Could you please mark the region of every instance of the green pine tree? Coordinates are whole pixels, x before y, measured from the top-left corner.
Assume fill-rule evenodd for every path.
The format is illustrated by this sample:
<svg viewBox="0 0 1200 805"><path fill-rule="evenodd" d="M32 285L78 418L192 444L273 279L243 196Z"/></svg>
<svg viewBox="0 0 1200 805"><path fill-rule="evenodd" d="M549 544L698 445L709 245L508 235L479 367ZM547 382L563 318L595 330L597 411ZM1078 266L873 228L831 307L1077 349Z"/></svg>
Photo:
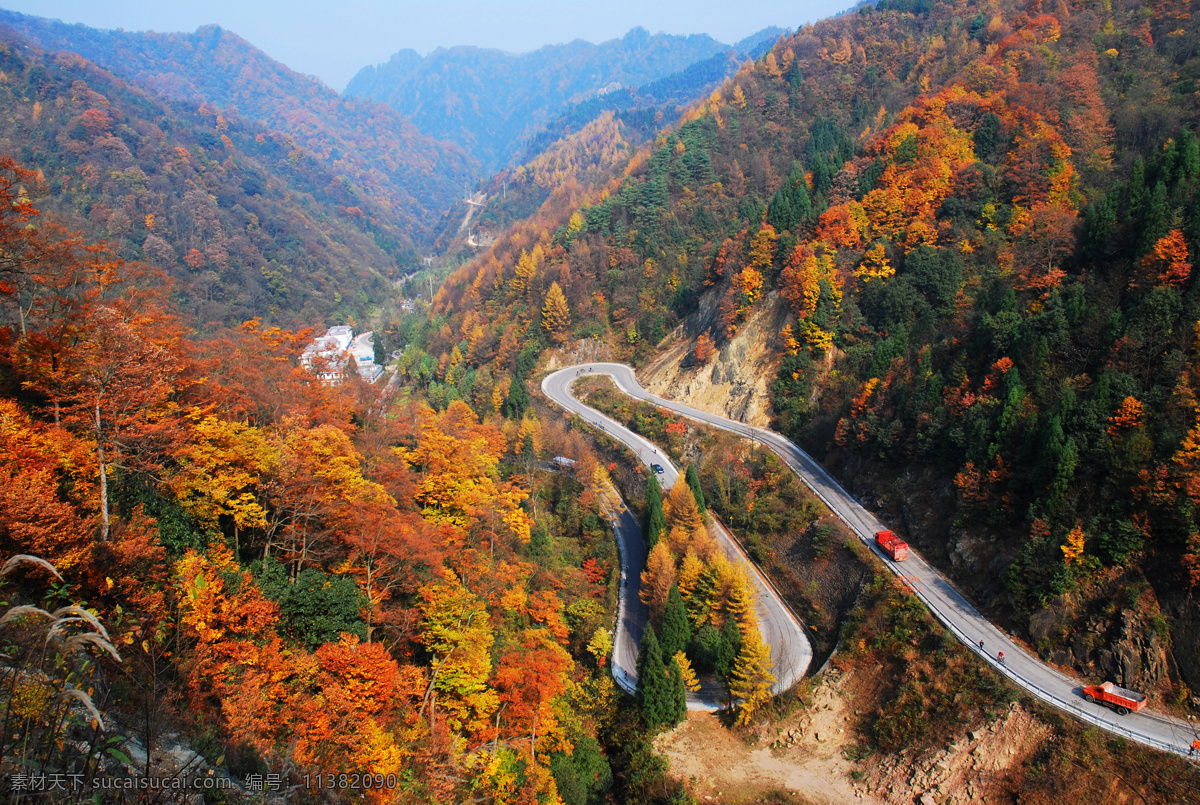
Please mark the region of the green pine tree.
<svg viewBox="0 0 1200 805"><path fill-rule="evenodd" d="M523 376L517 373L511 380L505 404L505 416L510 419L518 421L522 419L525 411L530 404L530 400Z"/></svg>
<svg viewBox="0 0 1200 805"><path fill-rule="evenodd" d="M652 475L649 479L647 486L646 499L646 520L644 532L647 552L655 546L666 527L666 521L662 503L662 489L656 477Z"/></svg>
<svg viewBox="0 0 1200 805"><path fill-rule="evenodd" d="M530 542L528 547L530 555L536 557L545 557L550 555L551 551L551 541L548 529L543 524L536 524L531 530Z"/></svg>
<svg viewBox="0 0 1200 805"><path fill-rule="evenodd" d="M1170 212L1165 183L1158 181L1149 197L1139 231L1139 237L1138 254L1148 253L1158 240L1168 233L1170 226Z"/></svg>
<svg viewBox="0 0 1200 805"><path fill-rule="evenodd" d="M1149 192L1145 183L1145 166L1142 158L1138 156L1135 160L1129 179L1126 185L1125 213L1127 222L1139 223L1149 199Z"/></svg>
<svg viewBox="0 0 1200 805"><path fill-rule="evenodd" d="M637 663L638 689L643 718L648 728L652 730L670 723L674 713L674 702L670 679L666 675L659 643L652 627L647 626L640 643Z"/></svg>
<svg viewBox="0 0 1200 805"><path fill-rule="evenodd" d="M1194 182L1200 175L1200 146L1195 135L1190 131L1185 129L1180 132L1179 143L1180 158L1176 166L1178 181L1188 183Z"/></svg>
<svg viewBox="0 0 1200 805"><path fill-rule="evenodd" d="M669 663L667 674L672 705L672 719L668 726L674 726L687 718L687 693L682 670L673 654Z"/></svg>
<svg viewBox="0 0 1200 805"><path fill-rule="evenodd" d="M1119 188L1110 191L1104 198L1088 206L1085 211L1083 228L1082 251L1086 257L1093 260L1102 258L1108 253L1113 230L1117 221L1117 211L1121 202Z"/></svg>
<svg viewBox="0 0 1200 805"><path fill-rule="evenodd" d="M790 228L794 220L791 208L789 194L782 187L770 202L768 209L767 222L778 231L786 231Z"/></svg>
<svg viewBox="0 0 1200 805"><path fill-rule="evenodd" d="M705 624L697 630L689 647L688 655L692 658L696 671L703 673L713 671L720 652L722 641L721 633L711 624Z"/></svg>
<svg viewBox="0 0 1200 805"><path fill-rule="evenodd" d="M647 667L662 666L662 656L660 644L652 628L647 628L641 638L636 664L636 673L640 684L647 675ZM657 663L651 662L656 659ZM639 688L643 687L639 684Z"/></svg>
<svg viewBox="0 0 1200 805"><path fill-rule="evenodd" d="M811 200L808 194L807 181L802 163L796 160L788 178L772 199L768 207L767 222L780 233L793 229L807 220L811 212Z"/></svg>
<svg viewBox="0 0 1200 805"><path fill-rule="evenodd" d="M374 335L372 343L373 353L373 358L376 365L383 367L387 362L388 353L386 347L384 339L384 333L381 331L376 331Z"/></svg>
<svg viewBox="0 0 1200 805"><path fill-rule="evenodd" d="M693 494L699 512L703 515L706 511L706 505L697 469L693 463L689 463L686 469L685 474L686 481Z"/></svg>
<svg viewBox="0 0 1200 805"><path fill-rule="evenodd" d="M719 681L728 688L731 680L737 657L741 650L742 637L735 618L727 618L721 629L721 642L717 654L715 665L715 672Z"/></svg>
<svg viewBox="0 0 1200 805"><path fill-rule="evenodd" d="M683 599L676 585L671 586L664 614L660 643L664 657L673 657L676 652L685 650L691 641L691 629Z"/></svg>

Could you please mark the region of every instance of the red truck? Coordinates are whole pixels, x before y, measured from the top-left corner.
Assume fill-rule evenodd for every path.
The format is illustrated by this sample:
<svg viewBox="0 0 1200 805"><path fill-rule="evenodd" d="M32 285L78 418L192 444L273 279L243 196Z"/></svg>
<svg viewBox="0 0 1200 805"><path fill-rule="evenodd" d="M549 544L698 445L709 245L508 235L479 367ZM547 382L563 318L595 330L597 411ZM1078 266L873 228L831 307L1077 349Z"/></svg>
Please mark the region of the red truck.
<svg viewBox="0 0 1200 805"><path fill-rule="evenodd" d="M1113 707L1119 715L1125 715L1131 712L1137 712L1144 708L1147 702L1147 695L1119 687L1111 682L1105 682L1101 685L1083 687L1084 699L1091 703L1100 702L1107 704Z"/></svg>
<svg viewBox="0 0 1200 805"><path fill-rule="evenodd" d="M901 561L908 557L909 549L907 543L900 539L891 530L884 530L875 533L875 540L878 546L894 561Z"/></svg>

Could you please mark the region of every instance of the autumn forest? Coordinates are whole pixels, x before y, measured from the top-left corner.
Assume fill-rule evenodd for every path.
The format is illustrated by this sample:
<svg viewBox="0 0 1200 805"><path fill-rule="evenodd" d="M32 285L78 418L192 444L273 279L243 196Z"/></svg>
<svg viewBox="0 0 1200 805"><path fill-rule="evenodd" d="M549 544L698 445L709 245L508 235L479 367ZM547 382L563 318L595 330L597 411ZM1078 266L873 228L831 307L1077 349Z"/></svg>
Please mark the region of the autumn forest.
<svg viewBox="0 0 1200 805"><path fill-rule="evenodd" d="M510 64L491 52L448 50L363 71L344 97L215 26L183 35L104 32L0 11L0 565L0 774L12 802L693 803L725 786L727 801L825 802L845 790L873 802L973 802L1180 802L1200 790L1195 764L1088 727L1036 701L962 646L777 455L586 377L574 387L589 406L645 439L680 471L674 486L597 422L564 412L538 385L549 372L593 360L629 363L651 391L783 434L805 450L1037 660L1074 677L1123 684L1181 723L1200 715L1200 193L1200 8L1178 0L878 0L810 25L737 43L634 32L602 47L547 49L499 76L524 105L503 122L491 87L450 81L430 65ZM746 751L788 752L833 684L844 705L834 794L772 780L743 789L679 772L670 742L706 723ZM901 756L943 759L1022 717L1035 725L1003 770L890 792ZM759 571L805 629L813 661L803 681L781 695L752 580ZM377 382L348 369L333 382L300 359L314 338L337 324L373 334ZM126 776L225 780L191 799L169 791L92 792L90 780ZM596 59L621 63L622 94L544 89ZM645 607L632 695L616 667L627 607ZM646 562L623 571L623 522L632 522ZM69 774L90 787L38 792L27 780ZM429 104L430 93L469 99L471 112ZM698 723L697 692L722 704ZM719 547L727 529L746 562Z"/></svg>

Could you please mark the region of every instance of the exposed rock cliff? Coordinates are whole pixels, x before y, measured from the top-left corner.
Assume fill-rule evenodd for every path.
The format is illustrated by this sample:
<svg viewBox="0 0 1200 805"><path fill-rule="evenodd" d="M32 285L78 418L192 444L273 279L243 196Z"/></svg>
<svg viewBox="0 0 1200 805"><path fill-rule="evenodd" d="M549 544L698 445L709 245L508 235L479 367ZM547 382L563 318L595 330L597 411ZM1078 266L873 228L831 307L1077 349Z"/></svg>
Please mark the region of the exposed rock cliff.
<svg viewBox="0 0 1200 805"><path fill-rule="evenodd" d="M658 355L638 372L639 379L651 391L730 418L761 426L770 425L769 388L779 360L778 335L787 322L788 312L782 297L777 292L770 295L767 302L739 327L738 332L701 365L695 359L696 342L702 332L714 332L719 298L713 290L701 297L699 308L669 338Z"/></svg>

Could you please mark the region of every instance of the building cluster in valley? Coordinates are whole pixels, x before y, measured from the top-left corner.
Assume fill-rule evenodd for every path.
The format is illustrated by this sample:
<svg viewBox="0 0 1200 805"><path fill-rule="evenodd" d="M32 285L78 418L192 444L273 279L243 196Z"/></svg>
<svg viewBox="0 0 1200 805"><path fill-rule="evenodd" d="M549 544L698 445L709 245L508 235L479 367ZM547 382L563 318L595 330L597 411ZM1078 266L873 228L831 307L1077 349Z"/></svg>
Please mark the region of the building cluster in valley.
<svg viewBox="0 0 1200 805"><path fill-rule="evenodd" d="M351 358L359 376L374 384L383 373L383 367L375 363L374 332L368 331L355 336L352 327L344 325L330 327L323 336L316 337L305 349L300 358L302 366L314 373L324 382L335 384L342 382L350 370Z"/></svg>

